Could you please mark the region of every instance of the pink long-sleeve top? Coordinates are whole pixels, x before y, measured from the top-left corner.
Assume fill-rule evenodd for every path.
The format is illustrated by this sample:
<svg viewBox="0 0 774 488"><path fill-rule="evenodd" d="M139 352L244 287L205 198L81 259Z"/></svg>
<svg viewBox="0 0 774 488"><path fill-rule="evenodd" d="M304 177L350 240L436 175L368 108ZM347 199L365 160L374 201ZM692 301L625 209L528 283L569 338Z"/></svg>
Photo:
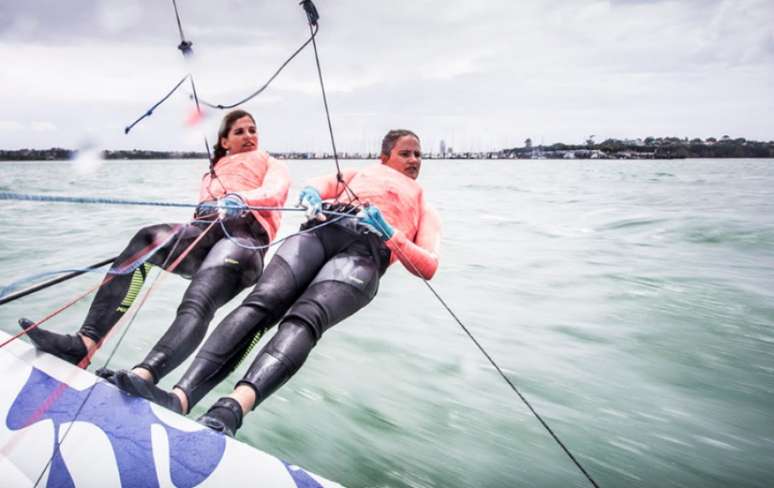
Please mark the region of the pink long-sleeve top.
<svg viewBox="0 0 774 488"><path fill-rule="evenodd" d="M440 243L440 216L426 201L422 187L414 180L384 164L377 164L360 170L349 169L342 171L342 178L361 203L368 203L378 207L386 220L395 230L394 236L385 243L392 252L390 264L399 259L409 272L425 279L431 279L438 267L439 261L438 254ZM337 200L344 191L344 185L338 182L336 175L314 178L307 183L318 190L323 200Z"/></svg>
<svg viewBox="0 0 774 488"><path fill-rule="evenodd" d="M272 157L262 149L223 157L215 165L215 178L209 173L203 175L199 197L199 202L210 201L223 197L229 193L235 193L242 197L248 206L271 207L283 207L289 191L290 179L286 164ZM282 211L252 210L252 214L267 232L270 242L274 239L281 222Z"/></svg>

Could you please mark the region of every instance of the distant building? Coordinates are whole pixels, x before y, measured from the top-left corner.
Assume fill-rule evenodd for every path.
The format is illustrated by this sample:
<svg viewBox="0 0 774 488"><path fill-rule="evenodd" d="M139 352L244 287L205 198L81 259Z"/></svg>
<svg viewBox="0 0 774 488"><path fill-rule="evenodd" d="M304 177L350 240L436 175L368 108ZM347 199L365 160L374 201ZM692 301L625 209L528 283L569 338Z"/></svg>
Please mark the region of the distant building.
<svg viewBox="0 0 774 488"><path fill-rule="evenodd" d="M446 155L447 150L445 141L441 139L440 144L440 153L442 157L445 157Z"/></svg>

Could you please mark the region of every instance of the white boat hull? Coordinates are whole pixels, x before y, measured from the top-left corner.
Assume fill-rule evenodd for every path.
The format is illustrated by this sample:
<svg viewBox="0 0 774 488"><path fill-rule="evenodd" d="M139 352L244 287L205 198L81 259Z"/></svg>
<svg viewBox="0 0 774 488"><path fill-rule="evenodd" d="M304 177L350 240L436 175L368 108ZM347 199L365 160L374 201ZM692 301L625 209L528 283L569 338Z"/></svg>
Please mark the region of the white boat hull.
<svg viewBox="0 0 774 488"><path fill-rule="evenodd" d="M0 478L4 487L28 486L55 487L100 487L113 486L136 487L249 486L293 488L336 487L340 486L235 440L211 431L191 420L138 398L127 395L102 379L50 355L39 353L25 341L15 340L0 350L0 417ZM0 331L0 343L10 337Z"/></svg>

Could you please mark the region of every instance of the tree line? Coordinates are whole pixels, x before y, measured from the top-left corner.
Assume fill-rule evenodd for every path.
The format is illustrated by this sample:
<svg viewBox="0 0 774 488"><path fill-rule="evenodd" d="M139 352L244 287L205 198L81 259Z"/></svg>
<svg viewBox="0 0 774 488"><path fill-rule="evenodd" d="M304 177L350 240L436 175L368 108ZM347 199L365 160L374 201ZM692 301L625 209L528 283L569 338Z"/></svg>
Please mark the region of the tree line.
<svg viewBox="0 0 774 488"><path fill-rule="evenodd" d="M697 138L692 139L672 137L650 137L634 140L608 139L601 142L595 142L592 137L587 140L585 144L576 145L560 143L544 146L533 146L530 139L526 139L524 147L505 148L504 152L519 157L528 157L537 151L561 153L576 151L583 152L598 151L612 158L619 157L628 157L638 159L712 158L774 158L774 141L764 142L724 136L719 139L711 137L704 140Z"/></svg>

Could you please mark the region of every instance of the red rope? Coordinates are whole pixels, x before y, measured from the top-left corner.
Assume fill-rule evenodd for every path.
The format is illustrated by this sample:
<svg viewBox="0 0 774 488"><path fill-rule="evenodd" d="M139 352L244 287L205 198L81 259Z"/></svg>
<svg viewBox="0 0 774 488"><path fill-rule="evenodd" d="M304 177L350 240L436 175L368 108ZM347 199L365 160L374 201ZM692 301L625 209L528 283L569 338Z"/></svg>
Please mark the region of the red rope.
<svg viewBox="0 0 774 488"><path fill-rule="evenodd" d="M0 344L0 349L22 336L27 334L31 330L36 328L51 318L57 315L92 293L101 287L108 284L114 279L116 275L108 274L99 284L91 288L85 292L75 297L63 305L36 322L27 327L15 335L6 340ZM121 268L135 262L154 250L159 244L162 239L153 240L155 241L139 251L134 255L126 259L118 268ZM179 224L173 229L172 233L177 232L180 226ZM165 236L164 242L167 241Z"/></svg>
<svg viewBox="0 0 774 488"><path fill-rule="evenodd" d="M87 354L78 364L78 366L85 369L90 363L91 359L105 341L114 335L116 331L137 314L151 294L162 281L166 275L162 275L159 279L155 280L154 282L134 308L134 313L131 317L127 312L108 332L100 341L89 348ZM164 270L171 274L200 241L211 229L218 222L214 219L205 229L189 246L186 250L185 250Z"/></svg>
<svg viewBox="0 0 774 488"><path fill-rule="evenodd" d="M58 386L40 405L23 424L25 428L34 423L42 417L45 413L61 396L67 387L70 380L74 377L75 371L71 371L64 382L60 382ZM78 366L83 369L90 363L91 359L105 341L109 338L128 320L129 314L125 314L111 329L103 339L89 348L86 356L79 362ZM217 220L212 222L166 270L171 274L183 260L217 222ZM13 449L25 432L22 430L5 444L0 450L0 454L6 457ZM157 279L143 296L137 306L133 307L135 316L161 280ZM57 313L55 312L27 329L31 329ZM99 287L95 287L79 297L78 299L82 298ZM106 283L107 279L102 284Z"/></svg>

